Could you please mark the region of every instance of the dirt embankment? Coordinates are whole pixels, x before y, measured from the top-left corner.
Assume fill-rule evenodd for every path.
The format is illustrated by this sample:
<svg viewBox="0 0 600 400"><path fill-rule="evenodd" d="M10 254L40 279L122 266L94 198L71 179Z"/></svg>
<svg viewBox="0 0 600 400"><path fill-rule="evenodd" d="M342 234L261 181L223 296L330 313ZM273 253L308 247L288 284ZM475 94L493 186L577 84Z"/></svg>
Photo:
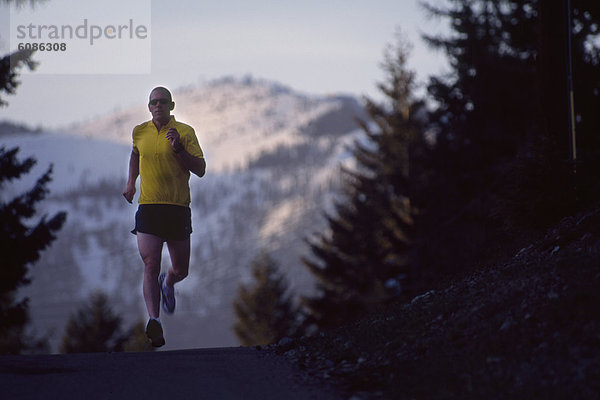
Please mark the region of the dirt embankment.
<svg viewBox="0 0 600 400"><path fill-rule="evenodd" d="M417 399L457 399L474 398L497 399L596 399L600 390L600 205L585 213L564 220L537 242L525 245L521 251L503 263L483 267L476 272L445 287L422 294L407 304L393 304L368 317L341 329L274 347L303 368L313 371L315 376L334 380L356 398Z"/></svg>

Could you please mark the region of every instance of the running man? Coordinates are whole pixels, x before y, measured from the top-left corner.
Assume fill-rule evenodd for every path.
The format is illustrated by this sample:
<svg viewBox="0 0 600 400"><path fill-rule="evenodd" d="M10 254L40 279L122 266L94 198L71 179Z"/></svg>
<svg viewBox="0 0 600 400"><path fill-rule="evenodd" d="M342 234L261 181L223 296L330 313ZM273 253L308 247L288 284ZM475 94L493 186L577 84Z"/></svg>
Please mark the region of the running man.
<svg viewBox="0 0 600 400"><path fill-rule="evenodd" d="M145 266L143 282L143 294L149 318L146 328L146 333L153 346L158 347L165 345L162 326L159 318L161 298L164 312L171 314L175 310L175 298L174 285L182 280L188 275L190 255L190 235L192 231L191 221L189 177L190 171L199 177L204 176L206 168L204 157L193 128L176 120L171 113L175 106L170 91L163 87L155 87L150 94L148 108L153 120L137 125L132 131L133 148L130 158L128 180L123 196L131 204L136 190L136 180L140 175L140 187L139 206L135 218L135 229L131 232L136 234L139 252ZM161 253L166 241L171 261L171 267L167 273L161 273Z"/></svg>

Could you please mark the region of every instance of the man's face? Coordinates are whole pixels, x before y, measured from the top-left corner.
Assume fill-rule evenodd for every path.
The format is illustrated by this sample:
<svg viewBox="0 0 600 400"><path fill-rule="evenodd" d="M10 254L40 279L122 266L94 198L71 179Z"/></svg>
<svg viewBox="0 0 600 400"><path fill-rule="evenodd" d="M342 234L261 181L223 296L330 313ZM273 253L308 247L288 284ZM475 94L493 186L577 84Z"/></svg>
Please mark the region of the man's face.
<svg viewBox="0 0 600 400"><path fill-rule="evenodd" d="M148 106L149 111L152 115L153 119L162 120L167 119L170 115L170 111L174 108L174 104L167 93L161 90L156 90L151 93Z"/></svg>

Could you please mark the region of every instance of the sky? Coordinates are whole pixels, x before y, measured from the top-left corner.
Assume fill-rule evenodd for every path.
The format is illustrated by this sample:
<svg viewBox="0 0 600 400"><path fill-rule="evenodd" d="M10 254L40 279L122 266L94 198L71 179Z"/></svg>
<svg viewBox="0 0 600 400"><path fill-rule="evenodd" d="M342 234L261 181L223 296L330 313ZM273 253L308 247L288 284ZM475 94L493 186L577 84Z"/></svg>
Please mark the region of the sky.
<svg viewBox="0 0 600 400"><path fill-rule="evenodd" d="M94 23L113 39L116 31L113 27L130 20L132 33L136 24L142 25L144 36L127 40L128 27L118 40L99 39L90 46L91 30L86 38L68 42L68 52L38 52L33 56L41 65L32 73L25 71L20 77L21 84L15 96L2 96L10 104L0 109L0 120L6 119L36 127L54 129L147 102L148 92L158 84L172 89L192 85L200 85L225 76L244 77L272 80L307 94L323 95L344 93L378 98L377 82L384 80L381 64L386 46L395 43L398 30L412 45L408 67L416 72L418 81L425 82L428 76L447 70L443 55L427 47L420 37L422 33L438 33L444 29L441 21L429 19L416 0L200 0L196 1L108 0L48 0L32 10L29 6L18 10L0 4L0 55L4 55L16 47L16 41L31 39L15 38L17 26L38 16L37 24L69 24L74 28L87 20L86 29ZM77 46L88 53L77 53ZM47 30L37 34L49 34Z"/></svg>

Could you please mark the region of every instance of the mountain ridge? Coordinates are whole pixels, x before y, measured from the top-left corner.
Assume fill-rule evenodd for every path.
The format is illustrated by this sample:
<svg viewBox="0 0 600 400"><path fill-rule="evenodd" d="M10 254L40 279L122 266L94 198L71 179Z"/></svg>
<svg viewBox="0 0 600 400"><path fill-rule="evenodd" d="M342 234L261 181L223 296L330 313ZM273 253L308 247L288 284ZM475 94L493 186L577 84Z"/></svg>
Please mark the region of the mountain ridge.
<svg viewBox="0 0 600 400"><path fill-rule="evenodd" d="M219 171L242 166L257 155L261 150L274 148L281 144L288 145L296 143L303 134L316 135L342 135L357 127L352 118L345 118L352 112L358 117L366 116L359 101L350 95L314 96L295 92L282 84L262 79L226 77L201 86L186 86L173 91L175 106L173 113L176 119L194 127L201 145L206 147L206 158L214 170ZM127 144L131 144L131 132L134 126L151 118L145 105L124 109L84 123L79 123L68 126L65 131L75 135ZM260 149L252 143L260 141ZM228 152L223 151L222 147L228 147Z"/></svg>

